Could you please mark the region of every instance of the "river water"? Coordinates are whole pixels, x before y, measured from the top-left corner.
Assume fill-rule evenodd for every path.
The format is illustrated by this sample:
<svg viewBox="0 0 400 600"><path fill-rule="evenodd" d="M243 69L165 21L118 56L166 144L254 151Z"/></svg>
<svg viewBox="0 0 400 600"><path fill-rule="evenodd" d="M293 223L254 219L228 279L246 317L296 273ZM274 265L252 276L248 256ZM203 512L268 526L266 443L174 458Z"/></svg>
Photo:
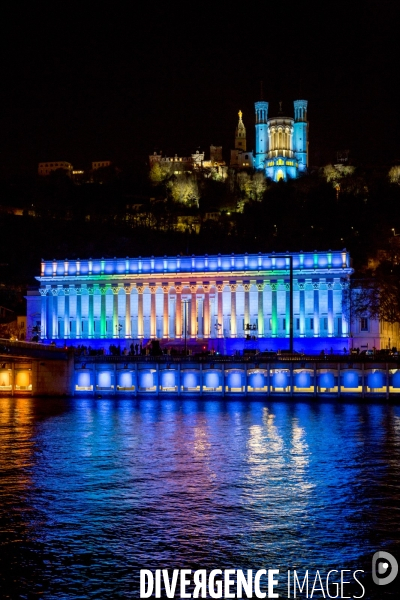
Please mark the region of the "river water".
<svg viewBox="0 0 400 600"><path fill-rule="evenodd" d="M378 550L390 551L399 561L400 457L400 406L387 404L328 401L250 401L244 398L228 400L158 399L22 399L2 397L0 405L0 598L99 599L139 598L139 569L279 569L279 597L287 597L287 570L320 572L323 583L329 569L349 570L343 594L361 596L363 589L352 580L352 572L359 568L366 572L358 575L365 588L364 598L375 599L394 597L394 584L379 587L371 581L371 556ZM313 598L323 597L322 592L314 592Z"/></svg>

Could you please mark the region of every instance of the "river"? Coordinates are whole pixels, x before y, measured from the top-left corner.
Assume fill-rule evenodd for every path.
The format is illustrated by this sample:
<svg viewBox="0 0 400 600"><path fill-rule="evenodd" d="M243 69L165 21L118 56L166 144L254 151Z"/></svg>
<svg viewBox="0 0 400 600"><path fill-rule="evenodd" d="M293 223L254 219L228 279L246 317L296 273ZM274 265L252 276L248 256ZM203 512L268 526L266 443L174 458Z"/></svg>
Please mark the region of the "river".
<svg viewBox="0 0 400 600"><path fill-rule="evenodd" d="M139 569L164 569L278 569L280 597L287 597L287 570L314 573L319 570L323 583L329 569L348 570L348 579L357 568L366 572L360 575L367 600L394 597L393 584L377 587L370 578L372 554L382 549L399 558L400 460L400 406L381 401L374 403L313 399L308 401L228 399L47 399L2 397L0 401L0 585L1 598L89 599L139 598ZM345 589L350 597L363 593L353 580ZM313 598L324 597L315 591Z"/></svg>

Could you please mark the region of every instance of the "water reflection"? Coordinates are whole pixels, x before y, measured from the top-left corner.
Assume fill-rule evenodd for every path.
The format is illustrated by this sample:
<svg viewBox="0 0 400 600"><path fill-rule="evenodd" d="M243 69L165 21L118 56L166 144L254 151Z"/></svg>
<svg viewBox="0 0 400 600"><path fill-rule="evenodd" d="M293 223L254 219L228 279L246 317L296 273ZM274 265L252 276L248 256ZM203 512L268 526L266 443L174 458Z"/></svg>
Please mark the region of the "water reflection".
<svg viewBox="0 0 400 600"><path fill-rule="evenodd" d="M399 490L400 410L397 406L322 402L253 402L243 399L187 400L178 397L167 399L72 399L68 400L0 399L0 514L2 554L0 585L11 597L42 592L49 598L95 598L138 597L138 570L146 568L287 568L365 568L373 552L383 544L387 550L399 543L397 512Z"/></svg>

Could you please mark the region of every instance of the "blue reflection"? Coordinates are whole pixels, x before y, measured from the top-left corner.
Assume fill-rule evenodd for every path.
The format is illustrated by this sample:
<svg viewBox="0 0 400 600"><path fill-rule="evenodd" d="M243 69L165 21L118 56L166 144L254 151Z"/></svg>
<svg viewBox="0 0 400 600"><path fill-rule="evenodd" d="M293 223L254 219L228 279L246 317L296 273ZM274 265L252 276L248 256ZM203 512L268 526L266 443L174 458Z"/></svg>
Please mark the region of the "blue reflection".
<svg viewBox="0 0 400 600"><path fill-rule="evenodd" d="M10 551L10 571L2 571L3 579L12 582L15 575L13 564L18 564L21 598L46 585L47 597L95 597L101 588L101 598L136 597L139 568L179 568L194 565L198 568L263 568L266 564L283 570L296 567L300 569L362 568L376 548L400 541L396 511L399 496L400 410L398 406L321 401L269 401L240 396L234 399L185 399L173 393L167 398L128 399L14 400L0 400L0 474L1 488L0 519L4 526L1 540ZM33 569L32 557L38 557Z"/></svg>

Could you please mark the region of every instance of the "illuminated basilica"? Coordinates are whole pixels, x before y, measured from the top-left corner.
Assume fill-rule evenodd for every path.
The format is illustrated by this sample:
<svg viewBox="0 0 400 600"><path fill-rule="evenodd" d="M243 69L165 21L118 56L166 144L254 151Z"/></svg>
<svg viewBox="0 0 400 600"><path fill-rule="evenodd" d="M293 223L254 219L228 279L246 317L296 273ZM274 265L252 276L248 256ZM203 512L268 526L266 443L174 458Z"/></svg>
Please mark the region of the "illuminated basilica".
<svg viewBox="0 0 400 600"><path fill-rule="evenodd" d="M127 348L132 342L146 344L151 339L159 339L163 345L178 346L186 340L189 345L200 343L206 347L226 352L242 351L247 347L263 350L286 349L291 331L295 349L313 352L327 348L337 350L348 344L349 328L346 313L343 309L343 294L352 271L347 251L329 251L279 254L244 254L110 259L58 260L42 262L38 289L28 292L27 321L28 331L39 331L42 341L72 345L85 344L95 348L106 347L114 341Z"/></svg>
<svg viewBox="0 0 400 600"><path fill-rule="evenodd" d="M231 166L238 168L253 167L260 171L264 171L266 176L275 181L297 178L300 174L306 172L308 165L308 132L307 109L307 100L294 100L294 118L283 116L281 102L278 117L268 118L269 103L263 100L255 103L255 112L256 118L255 131L256 149L254 154L246 150L246 131L242 118L242 112L239 110L239 120L235 135L235 149L231 151Z"/></svg>

